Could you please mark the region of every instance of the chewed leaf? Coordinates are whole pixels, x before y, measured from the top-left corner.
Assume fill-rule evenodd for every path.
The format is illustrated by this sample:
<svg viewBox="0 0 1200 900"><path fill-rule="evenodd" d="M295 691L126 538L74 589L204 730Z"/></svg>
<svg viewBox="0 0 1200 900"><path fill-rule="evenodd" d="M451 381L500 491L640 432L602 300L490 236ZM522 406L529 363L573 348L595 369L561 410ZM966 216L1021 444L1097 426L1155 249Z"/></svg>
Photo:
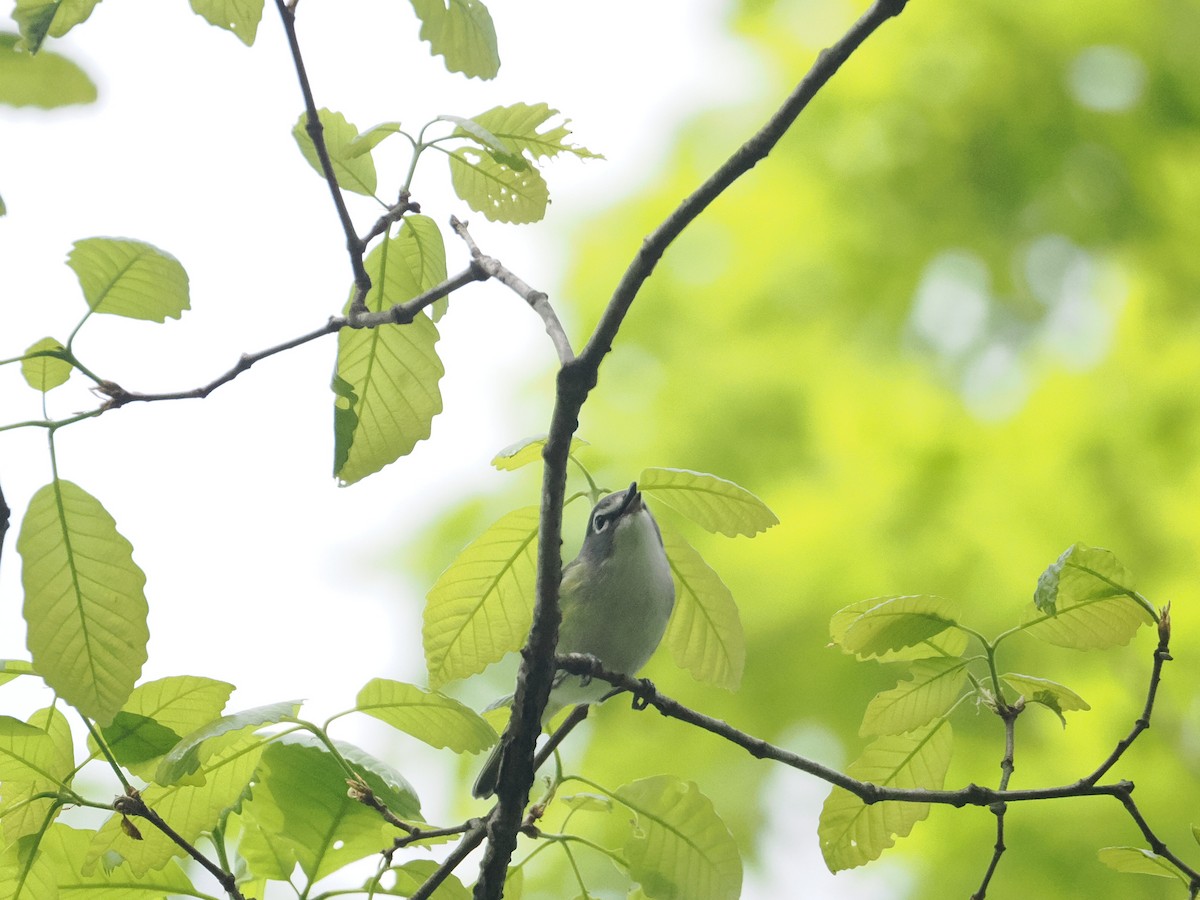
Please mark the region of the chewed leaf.
<svg viewBox="0 0 1200 900"><path fill-rule="evenodd" d="M999 677L1029 702L1036 703L1045 706L1055 713L1065 727L1066 721L1063 713L1067 711L1087 711L1091 706L1072 690L1056 682L1041 678L1007 672Z"/></svg>
<svg viewBox="0 0 1200 900"><path fill-rule="evenodd" d="M943 657L920 660L913 663L908 678L890 690L879 693L868 704L859 733L864 736L900 734L925 725L951 708L960 693L967 674L967 661L960 658Z"/></svg>
<svg viewBox="0 0 1200 900"><path fill-rule="evenodd" d="M879 656L888 652L915 646L934 637L954 625L957 619L958 604L951 600L930 595L906 595L897 597L879 598L870 606L846 624L840 636L834 638L846 651L863 658Z"/></svg>
<svg viewBox="0 0 1200 900"><path fill-rule="evenodd" d="M491 465L495 468L502 471L512 471L539 460L542 458L542 452L547 440L547 435L543 434L521 440L510 445L499 451L491 461ZM587 441L577 437L572 437L569 452L573 454L578 448L589 445Z"/></svg>
<svg viewBox="0 0 1200 900"><path fill-rule="evenodd" d="M821 812L818 834L826 864L833 873L859 866L879 857L884 850L894 845L896 837L906 837L916 823L929 815L929 803L881 802L869 806L843 788L834 787ZM860 780L897 788L942 789L950 761L953 739L949 723L940 719L931 725L906 734L882 736L867 746L860 757L847 767L846 774Z"/></svg>
<svg viewBox="0 0 1200 900"><path fill-rule="evenodd" d="M540 221L545 215L549 202L549 191L545 180L535 168L527 166L522 169L513 168L487 151L473 146L464 146L449 153L449 160L452 185L456 194L474 210L482 213L490 221L524 224Z"/></svg>
<svg viewBox="0 0 1200 900"><path fill-rule="evenodd" d="M601 158L584 147L568 143L566 139L571 133L566 126L569 120L565 120L559 125L539 131L539 127L560 113L544 103L532 104L516 103L508 106L497 106L460 123L462 131L493 151L502 154L522 154L532 161L553 157L562 153L569 153L580 158Z"/></svg>
<svg viewBox="0 0 1200 900"><path fill-rule="evenodd" d="M751 492L733 482L710 474L681 469L646 468L638 480L639 489L665 503L709 531L730 536L741 535L752 536L779 523L778 519L766 504Z"/></svg>
<svg viewBox="0 0 1200 900"><path fill-rule="evenodd" d="M436 687L452 680L476 674L508 652L518 649L531 624L535 596L536 554L539 513L538 507L525 507L506 514L466 547L440 576L428 594L424 614L423 638L430 683Z"/></svg>
<svg viewBox="0 0 1200 900"><path fill-rule="evenodd" d="M23 562L24 616L28 626L27 641L35 668L49 686L80 711L104 726L109 723L132 691L146 659L148 607L144 592L145 575L132 559L132 545L116 530L116 523L99 500L71 482L58 480L41 488L30 501L16 545Z"/></svg>
<svg viewBox="0 0 1200 900"><path fill-rule="evenodd" d="M211 24L235 34L247 47L253 45L263 9L263 0L191 0L192 9Z"/></svg>
<svg viewBox="0 0 1200 900"><path fill-rule="evenodd" d="M745 638L737 607L731 593L719 576L684 539L668 529L663 531L664 544L676 588L675 604L665 638L677 665L688 670L697 680L735 691L740 684L745 662Z"/></svg>
<svg viewBox="0 0 1200 900"><path fill-rule="evenodd" d="M188 277L182 265L171 255L147 243L134 240L97 237L76 241L67 261L69 266L76 274L87 302L93 312L119 315L132 318L162 322L168 317L179 319L190 306Z"/></svg>
<svg viewBox="0 0 1200 900"><path fill-rule="evenodd" d="M1039 578L1033 601L1022 615L1022 628L1031 635L1055 645L1075 649L1102 649L1127 644L1141 625L1156 622L1156 614L1151 605L1134 589L1132 576L1110 551L1077 543L1062 554Z"/></svg>
<svg viewBox="0 0 1200 900"><path fill-rule="evenodd" d="M736 842L710 801L693 782L686 782L669 775L658 775L625 785L616 791L615 800L629 808L634 817L634 824L625 843L625 853L631 876L639 882L648 897L670 900L735 900L741 893L742 865Z"/></svg>

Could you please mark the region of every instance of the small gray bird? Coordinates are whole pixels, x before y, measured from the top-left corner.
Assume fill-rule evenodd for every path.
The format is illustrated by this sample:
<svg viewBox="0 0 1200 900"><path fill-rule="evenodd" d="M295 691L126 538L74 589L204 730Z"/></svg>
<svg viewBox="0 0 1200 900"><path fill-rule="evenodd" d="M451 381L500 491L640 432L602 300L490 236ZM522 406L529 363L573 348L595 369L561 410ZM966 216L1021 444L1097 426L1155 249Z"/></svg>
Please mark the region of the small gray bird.
<svg viewBox="0 0 1200 900"><path fill-rule="evenodd" d="M675 602L674 583L659 529L634 482L626 491L608 495L599 501L591 512L583 545L577 557L564 568L560 587L561 623L556 653L562 655L574 653L594 655L608 670L633 676L645 665L659 645ZM542 718L543 724L566 706L596 702L612 689L605 681L558 673ZM471 791L476 798L489 797L495 790L503 744L495 746ZM510 696L496 705L512 701Z"/></svg>

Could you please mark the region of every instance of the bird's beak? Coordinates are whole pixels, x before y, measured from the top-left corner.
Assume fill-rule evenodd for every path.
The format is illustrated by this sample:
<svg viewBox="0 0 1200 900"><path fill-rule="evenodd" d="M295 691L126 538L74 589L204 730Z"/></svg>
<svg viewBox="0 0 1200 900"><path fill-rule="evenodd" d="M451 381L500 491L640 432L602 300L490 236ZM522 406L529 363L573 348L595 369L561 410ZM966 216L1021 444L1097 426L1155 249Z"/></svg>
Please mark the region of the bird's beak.
<svg viewBox="0 0 1200 900"><path fill-rule="evenodd" d="M637 512L644 508L641 494L637 489L637 483L633 482L626 491L622 502L616 513L618 518L627 514Z"/></svg>

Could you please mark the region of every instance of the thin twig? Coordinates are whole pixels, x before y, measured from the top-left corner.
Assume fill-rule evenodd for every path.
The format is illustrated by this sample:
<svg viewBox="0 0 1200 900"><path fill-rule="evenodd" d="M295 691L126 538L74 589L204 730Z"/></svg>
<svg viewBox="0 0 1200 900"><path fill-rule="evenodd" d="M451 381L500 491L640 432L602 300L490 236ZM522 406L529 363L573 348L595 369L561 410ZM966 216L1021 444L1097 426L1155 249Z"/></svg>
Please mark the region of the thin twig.
<svg viewBox="0 0 1200 900"><path fill-rule="evenodd" d="M1000 705L997 712L1004 724L1005 732L1005 752L1000 765L1001 773L999 790L1006 790L1014 770L1015 740L1015 724L1018 717L1025 707L1022 697L1012 707L1006 704L998 697ZM993 849L993 853L978 890L971 896L971 900L984 900L990 882L1006 849L1004 837L1007 804L1002 802L992 805L991 810L996 818L996 838Z"/></svg>
<svg viewBox="0 0 1200 900"><path fill-rule="evenodd" d="M576 358L569 339L546 293L533 288L494 258L483 254L467 230L468 223L451 216L450 226L467 245L473 259L489 276L496 279L520 296L542 320L546 331L554 345L562 365L566 365Z"/></svg>
<svg viewBox="0 0 1200 900"><path fill-rule="evenodd" d="M0 489L0 559L2 559L3 549L6 535L10 522L11 510L5 500L2 489Z"/></svg>
<svg viewBox="0 0 1200 900"><path fill-rule="evenodd" d="M345 237L354 279L355 291L350 307L350 315L354 316L366 311L365 299L371 287L371 280L366 271L364 261L365 244L358 238L333 167L323 134L323 129L301 52L296 31L294 2L290 4L282 0L276 0L276 5L282 20L304 101L306 116L306 130L312 140L322 172L330 191Z"/></svg>
<svg viewBox="0 0 1200 900"><path fill-rule="evenodd" d="M113 804L113 809L123 815L134 815L146 819L217 879L231 900L246 900L236 885L236 876L210 860L193 845L167 824L158 813L146 805L139 792L133 788L129 788L126 794L117 798Z"/></svg>
<svg viewBox="0 0 1200 900"><path fill-rule="evenodd" d="M477 847L482 843L489 830L489 822L473 820L471 828L465 834L457 846L427 880L410 895L410 900L427 900L463 860Z"/></svg>
<svg viewBox="0 0 1200 900"><path fill-rule="evenodd" d="M618 284L583 352L574 361L562 365L557 378L555 403L544 454L534 619L522 656L507 737L509 749L501 763L497 791L498 800L474 893L476 900L498 900L533 781L532 766L534 744L554 673L553 655L561 616L558 601L562 567L561 548L562 513L570 439L577 429L580 410L597 381L600 363L610 348L633 301L664 251L689 224L738 178L769 153L812 98L866 38L890 18L902 12L908 0L877 0L836 45L820 54L810 70L772 118L654 231L645 241Z"/></svg>

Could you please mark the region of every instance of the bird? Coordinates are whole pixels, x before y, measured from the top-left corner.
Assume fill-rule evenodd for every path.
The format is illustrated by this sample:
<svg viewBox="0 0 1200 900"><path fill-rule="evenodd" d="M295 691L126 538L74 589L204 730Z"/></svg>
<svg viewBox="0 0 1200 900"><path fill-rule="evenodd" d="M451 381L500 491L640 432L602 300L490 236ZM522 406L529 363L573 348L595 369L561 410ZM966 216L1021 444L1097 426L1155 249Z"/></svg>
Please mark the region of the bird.
<svg viewBox="0 0 1200 900"><path fill-rule="evenodd" d="M626 490L609 494L596 503L589 516L585 537L578 555L563 569L559 592L562 615L556 652L560 655L584 654L596 657L607 670L634 677L647 662L660 644L674 605L675 587L661 532L634 481ZM557 673L541 722L545 725L559 710L572 705L598 702L613 689L606 681ZM492 749L472 789L473 796L482 799L494 794L504 742ZM511 703L512 695L494 703L491 708Z"/></svg>

